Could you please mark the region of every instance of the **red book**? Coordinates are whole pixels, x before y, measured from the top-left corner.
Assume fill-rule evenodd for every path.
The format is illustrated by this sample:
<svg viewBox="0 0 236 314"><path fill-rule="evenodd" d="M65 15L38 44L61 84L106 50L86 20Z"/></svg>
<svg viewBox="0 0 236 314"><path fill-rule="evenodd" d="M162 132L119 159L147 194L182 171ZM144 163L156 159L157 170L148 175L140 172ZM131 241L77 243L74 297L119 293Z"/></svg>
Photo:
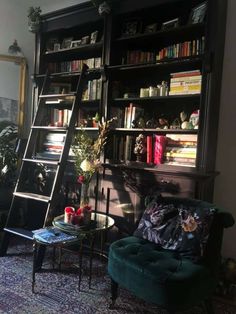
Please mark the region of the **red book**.
<svg viewBox="0 0 236 314"><path fill-rule="evenodd" d="M163 161L164 154L165 150L166 144L167 139L166 136L155 135L154 153L154 163L157 164L161 164Z"/></svg>
<svg viewBox="0 0 236 314"><path fill-rule="evenodd" d="M152 163L153 161L153 137L151 136L147 136L147 163Z"/></svg>

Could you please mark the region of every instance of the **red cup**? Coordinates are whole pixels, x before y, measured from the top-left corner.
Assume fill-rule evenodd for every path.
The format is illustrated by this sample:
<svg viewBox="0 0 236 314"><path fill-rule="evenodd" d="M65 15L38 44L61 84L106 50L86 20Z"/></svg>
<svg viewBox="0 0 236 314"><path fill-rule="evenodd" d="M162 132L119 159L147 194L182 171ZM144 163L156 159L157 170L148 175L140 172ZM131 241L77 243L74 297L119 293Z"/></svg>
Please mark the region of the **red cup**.
<svg viewBox="0 0 236 314"><path fill-rule="evenodd" d="M64 222L67 223L71 223L71 218L72 216L75 211L74 207L65 207L64 212Z"/></svg>

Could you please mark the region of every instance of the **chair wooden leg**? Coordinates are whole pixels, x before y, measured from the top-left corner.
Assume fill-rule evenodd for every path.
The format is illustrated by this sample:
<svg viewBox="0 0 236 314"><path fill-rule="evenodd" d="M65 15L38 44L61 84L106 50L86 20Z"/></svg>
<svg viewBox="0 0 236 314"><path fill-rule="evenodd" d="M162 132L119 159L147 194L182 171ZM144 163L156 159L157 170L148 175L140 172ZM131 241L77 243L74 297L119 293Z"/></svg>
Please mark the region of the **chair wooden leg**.
<svg viewBox="0 0 236 314"><path fill-rule="evenodd" d="M214 311L213 302L212 304L212 299L206 299L204 302L205 307L207 314L212 314L216 313Z"/></svg>
<svg viewBox="0 0 236 314"><path fill-rule="evenodd" d="M112 278L111 280L111 301L112 301L109 308L112 309L114 309L116 300L118 295L118 285Z"/></svg>

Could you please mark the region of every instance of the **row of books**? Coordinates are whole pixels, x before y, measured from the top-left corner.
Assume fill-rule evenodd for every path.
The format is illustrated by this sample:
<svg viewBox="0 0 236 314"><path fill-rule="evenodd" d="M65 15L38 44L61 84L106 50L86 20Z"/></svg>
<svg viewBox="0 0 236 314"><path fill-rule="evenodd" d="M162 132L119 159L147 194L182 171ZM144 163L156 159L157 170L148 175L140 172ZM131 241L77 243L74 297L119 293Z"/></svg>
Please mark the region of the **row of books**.
<svg viewBox="0 0 236 314"><path fill-rule="evenodd" d="M122 64L138 64L152 62L159 61L166 58L177 58L195 56L203 54L205 49L205 38L203 35L201 38L174 44L163 48L157 53L156 51L128 50L122 58Z"/></svg>
<svg viewBox="0 0 236 314"><path fill-rule="evenodd" d="M92 80L88 81L88 84L84 90L82 96L82 100L99 100L101 97L101 88L102 80L100 79L94 79L96 80Z"/></svg>
<svg viewBox="0 0 236 314"><path fill-rule="evenodd" d="M200 70L194 70L192 71L187 71L183 72L171 73L170 86L169 96L170 95L175 95L194 94L198 94L201 92L202 76Z"/></svg>
<svg viewBox="0 0 236 314"><path fill-rule="evenodd" d="M197 135L187 134L168 134L167 136L159 135L146 135L146 147L143 149L144 153L141 157L142 161L148 164L156 164L154 165L164 164L184 166L188 166L190 167L195 166L196 162L197 140ZM127 135L119 137L114 135L113 140L113 160L120 162L134 161L138 158L134 153L134 149L135 145L136 137L132 135Z"/></svg>
<svg viewBox="0 0 236 314"><path fill-rule="evenodd" d="M63 109L53 108L49 111L48 116L48 120L47 122L49 126L66 127L69 125L70 120L72 112L70 109ZM76 123L76 126L84 125L88 127L97 127L97 123L94 121L96 113L96 108L81 108L79 111Z"/></svg>
<svg viewBox="0 0 236 314"><path fill-rule="evenodd" d="M147 135L143 146L141 160L146 163L152 165L166 164L171 165L188 166L190 167L195 166L196 162L197 146L197 134L178 134L158 135ZM123 135L121 136L113 135L112 144L112 160L120 162L135 161L138 156L134 154L136 142L136 136L132 135ZM65 133L51 132L46 135L43 145L43 151L51 156L60 154L64 146ZM72 150L70 150L70 155L73 156Z"/></svg>
<svg viewBox="0 0 236 314"><path fill-rule="evenodd" d="M166 47L160 50L158 54L156 55L156 59L157 61L161 60L165 58L177 58L193 56L200 55L204 53L205 45L205 38L204 36L199 39L195 39L190 41L186 41L181 43L174 44Z"/></svg>
<svg viewBox="0 0 236 314"><path fill-rule="evenodd" d="M138 50L129 50L125 53L127 54L122 58L122 64L137 64L142 63L155 62L156 55L155 52L146 51Z"/></svg>
<svg viewBox="0 0 236 314"><path fill-rule="evenodd" d="M56 109L52 109L51 112L49 125L54 126L62 127L66 127L70 124L69 123L71 116L72 111L69 109L60 109L54 108Z"/></svg>
<svg viewBox="0 0 236 314"><path fill-rule="evenodd" d="M141 117L142 117L144 113L144 109L133 103L130 103L129 105L124 108L116 107L111 107L110 112L110 116L115 117L117 117L116 123L116 127L119 128L132 128L137 120Z"/></svg>
<svg viewBox="0 0 236 314"><path fill-rule="evenodd" d="M96 57L98 58L93 58L81 60L77 60L67 61L55 63L48 63L47 68L48 66L48 69L51 73L66 72L81 71L83 64L86 64L90 69L99 68L101 67L101 57Z"/></svg>

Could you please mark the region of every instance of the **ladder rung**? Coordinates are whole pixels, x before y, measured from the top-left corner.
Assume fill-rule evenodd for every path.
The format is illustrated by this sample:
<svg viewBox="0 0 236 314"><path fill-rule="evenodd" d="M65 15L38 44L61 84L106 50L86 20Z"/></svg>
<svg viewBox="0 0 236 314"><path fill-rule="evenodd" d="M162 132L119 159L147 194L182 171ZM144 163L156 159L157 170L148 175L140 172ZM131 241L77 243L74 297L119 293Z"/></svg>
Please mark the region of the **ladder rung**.
<svg viewBox="0 0 236 314"><path fill-rule="evenodd" d="M18 197L30 199L44 202L48 203L50 201L50 197L38 194L23 192L15 192L12 194Z"/></svg>
<svg viewBox="0 0 236 314"><path fill-rule="evenodd" d="M4 231L15 234L16 235L18 235L28 239L33 240L33 233L32 231L21 228L13 228L8 227L4 228Z"/></svg>
<svg viewBox="0 0 236 314"><path fill-rule="evenodd" d="M97 69L92 69L86 73L86 79L88 80L92 80L98 78L102 77L101 76L101 69L99 68Z"/></svg>
<svg viewBox="0 0 236 314"><path fill-rule="evenodd" d="M37 159L23 158L23 161L35 163L39 163L46 164L56 165L56 166L60 164L60 162L59 161L51 160L41 159Z"/></svg>
<svg viewBox="0 0 236 314"><path fill-rule="evenodd" d="M39 129L43 130L58 131L65 131L63 132L67 131L68 128L67 127L63 127L49 126L37 126L35 125L30 128L35 129L41 130Z"/></svg>
<svg viewBox="0 0 236 314"><path fill-rule="evenodd" d="M38 96L41 98L65 98L69 97L68 101L69 99L70 101L72 96L73 97L77 94L73 93L69 93L67 94L49 94L45 95L47 94L43 95L45 94Z"/></svg>

